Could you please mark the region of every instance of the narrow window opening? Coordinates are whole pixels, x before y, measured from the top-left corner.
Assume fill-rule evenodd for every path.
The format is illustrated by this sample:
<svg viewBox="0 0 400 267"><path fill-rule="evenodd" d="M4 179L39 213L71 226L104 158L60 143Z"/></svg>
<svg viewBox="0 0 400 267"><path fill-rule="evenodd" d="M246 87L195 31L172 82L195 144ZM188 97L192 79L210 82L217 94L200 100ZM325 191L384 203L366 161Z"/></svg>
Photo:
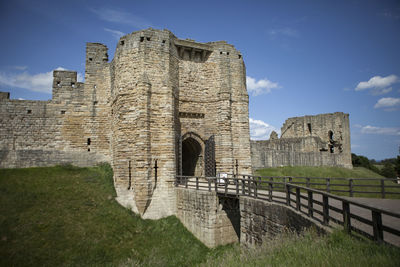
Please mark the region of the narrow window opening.
<svg viewBox="0 0 400 267"><path fill-rule="evenodd" d="M143 42L144 41L144 37L140 37L140 42Z"/></svg>
<svg viewBox="0 0 400 267"><path fill-rule="evenodd" d="M90 152L90 148L88 148L88 152Z"/></svg>
<svg viewBox="0 0 400 267"><path fill-rule="evenodd" d="M73 82L71 82L71 87L74 88L75 88L75 83Z"/></svg>
<svg viewBox="0 0 400 267"><path fill-rule="evenodd" d="M120 45L124 45L124 40L121 40L120 43Z"/></svg>
<svg viewBox="0 0 400 267"><path fill-rule="evenodd" d="M91 139L89 137L87 140L87 145L90 145L91 143Z"/></svg>
<svg viewBox="0 0 400 267"><path fill-rule="evenodd" d="M309 123L307 124L310 135L312 132L311 123Z"/></svg>
<svg viewBox="0 0 400 267"><path fill-rule="evenodd" d="M150 41L150 37L146 37L146 40L149 41Z"/></svg>
<svg viewBox="0 0 400 267"><path fill-rule="evenodd" d="M224 52L220 51L220 55L221 54Z"/></svg>
<svg viewBox="0 0 400 267"><path fill-rule="evenodd" d="M165 44L166 42L166 40L162 40L162 43Z"/></svg>
<svg viewBox="0 0 400 267"><path fill-rule="evenodd" d="M229 52L227 52L227 55L229 55Z"/></svg>
<svg viewBox="0 0 400 267"><path fill-rule="evenodd" d="M94 101L93 104L96 105L98 104L98 101Z"/></svg>
<svg viewBox="0 0 400 267"><path fill-rule="evenodd" d="M57 81L57 86L60 87L61 87L61 82L59 81Z"/></svg>
<svg viewBox="0 0 400 267"><path fill-rule="evenodd" d="M94 59L90 58L89 57L89 61L92 61Z"/></svg>
<svg viewBox="0 0 400 267"><path fill-rule="evenodd" d="M65 114L65 112L67 111L63 110L62 109L61 114Z"/></svg>
<svg viewBox="0 0 400 267"><path fill-rule="evenodd" d="M238 57L240 60L242 56L240 55L238 55Z"/></svg>
<svg viewBox="0 0 400 267"><path fill-rule="evenodd" d="M98 88L96 87L98 86L94 85L94 89Z"/></svg>
<svg viewBox="0 0 400 267"><path fill-rule="evenodd" d="M32 110L27 110L27 114L31 114L32 112Z"/></svg>

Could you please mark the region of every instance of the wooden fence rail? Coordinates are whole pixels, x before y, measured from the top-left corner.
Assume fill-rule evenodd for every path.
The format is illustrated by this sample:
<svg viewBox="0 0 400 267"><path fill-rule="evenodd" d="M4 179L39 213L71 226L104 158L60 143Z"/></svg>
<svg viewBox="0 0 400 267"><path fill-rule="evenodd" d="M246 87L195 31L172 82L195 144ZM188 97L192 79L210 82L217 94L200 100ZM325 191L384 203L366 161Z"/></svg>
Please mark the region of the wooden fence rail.
<svg viewBox="0 0 400 267"><path fill-rule="evenodd" d="M294 182L293 177L286 177L283 182L274 181L273 177L265 178L243 175L239 177L235 176L223 178L209 177L199 177L177 176L175 182L176 186L212 192L213 191L221 195L232 197L246 196L268 201L272 201L281 203L293 208L309 217L319 221L326 226L333 222L342 225L349 234L353 231L364 235L379 242L385 241L396 245L400 245L400 214L359 203L355 201L320 190L300 185ZM360 209L371 214L368 216L363 216L354 211ZM397 227L385 223L394 220ZM397 241L393 242L392 239L385 237L393 235ZM330 183L326 187L326 191L332 191ZM311 185L311 178L307 183ZM384 215L385 220L381 220Z"/></svg>

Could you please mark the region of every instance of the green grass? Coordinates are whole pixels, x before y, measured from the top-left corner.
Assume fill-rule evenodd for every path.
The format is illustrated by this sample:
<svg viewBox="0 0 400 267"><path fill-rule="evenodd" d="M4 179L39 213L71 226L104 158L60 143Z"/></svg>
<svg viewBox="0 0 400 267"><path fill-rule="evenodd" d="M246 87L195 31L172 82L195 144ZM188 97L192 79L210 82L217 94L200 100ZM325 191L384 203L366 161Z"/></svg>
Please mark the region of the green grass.
<svg viewBox="0 0 400 267"><path fill-rule="evenodd" d="M173 216L157 221L143 220L118 204L114 199L115 193L112 182L112 169L105 165L100 167L88 168L62 167L44 168L10 169L0 170L0 266L46 265L50 266L69 265L117 265L125 262L150 265L190 266L200 262L205 254L212 252L186 230L177 218Z"/></svg>
<svg viewBox="0 0 400 267"><path fill-rule="evenodd" d="M348 235L341 231L336 230L332 234L325 236L319 236L311 229L299 235L293 233L280 235L271 241L265 242L263 246L256 249L242 249L237 246L217 257L209 257L206 262L200 265L205 266L289 266L361 266L365 267L370 266L400 266L400 249L384 245L379 245L369 240L359 239Z"/></svg>
<svg viewBox="0 0 400 267"><path fill-rule="evenodd" d="M330 178L347 178L344 180L331 179L330 184L330 190L349 190L349 178L353 178L354 191L380 192L380 181L375 180L363 180L359 178L385 178L368 169L361 167L356 167L352 169L337 167L318 167L296 166L286 166L284 167L268 168L257 170L255 175L269 177L274 176L283 177L281 176L297 177ZM385 186L391 186L394 188L385 188L386 193L385 197L398 199L400 198L400 194L390 194L390 192L395 192L400 193L400 186L389 180L385 181ZM322 189L326 189L326 179L311 179L310 181L314 183L319 183L324 185L312 185L311 188ZM359 197L372 197L381 198L383 194L379 193L356 193L352 196ZM336 192L332 191L331 193L344 196L349 196L349 192ZM302 178L293 178L292 182L306 182L306 179ZM283 182L283 178L274 178L274 181ZM358 184L364 187L357 187ZM339 186L340 184L344 186Z"/></svg>
<svg viewBox="0 0 400 267"><path fill-rule="evenodd" d="M89 168L77 168L69 166L61 166L48 168L0 169L0 266L194 266L198 265L209 266L263 266L267 265L282 266L323 266L327 265L336 266L400 266L400 249L374 243L369 241L362 241L339 232L325 237L319 237L308 231L305 236L287 235L267 243L263 249L247 250L234 245L208 249L184 228L177 218L173 216L155 221L141 219L114 201L115 193L112 180L112 169L107 165Z"/></svg>

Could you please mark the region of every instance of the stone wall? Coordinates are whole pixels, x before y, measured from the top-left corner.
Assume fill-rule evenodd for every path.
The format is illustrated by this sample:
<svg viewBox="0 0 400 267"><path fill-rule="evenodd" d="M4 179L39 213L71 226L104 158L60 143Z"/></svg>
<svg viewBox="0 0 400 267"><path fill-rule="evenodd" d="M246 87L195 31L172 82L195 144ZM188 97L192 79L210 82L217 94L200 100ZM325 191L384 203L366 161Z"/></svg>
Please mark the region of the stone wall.
<svg viewBox="0 0 400 267"><path fill-rule="evenodd" d="M248 97L246 87L245 68L242 56L233 46L223 41L206 43L179 39L167 30L156 30L152 28L131 33L120 38L113 59L109 63L107 46L99 43L86 43L86 54L85 83L78 82L76 71L53 71L53 93L51 101L28 101L10 100L8 93L0 93L0 135L1 167L47 166L57 164L71 163L79 166L95 164L99 161L111 162L114 172L114 183L120 203L130 207L145 218L154 219L176 214L176 198L173 182L184 161L194 163L195 174L204 175L205 169L225 173L232 172L237 161L240 174L252 174L251 163L248 112ZM190 139L182 151L184 138Z"/></svg>
<svg viewBox="0 0 400 267"><path fill-rule="evenodd" d="M316 221L312 220L301 213L293 210L281 204L268 202L247 197L240 197L240 211L241 219L240 224L241 228L240 239L240 244L251 247L260 245L282 232L289 231L300 232L306 228L315 227L319 232L323 233L327 230Z"/></svg>
<svg viewBox="0 0 400 267"><path fill-rule="evenodd" d="M271 140L251 141L251 147L252 163L254 168L260 168L284 166L339 166L348 168L352 168L351 157L349 118L348 114L337 112L334 113L292 118L287 119L281 130L281 138L269 138Z"/></svg>
<svg viewBox="0 0 400 267"><path fill-rule="evenodd" d="M239 204L238 200L233 198L225 198L221 196L217 196L215 192L207 192L190 189L176 188L177 198L177 216L186 228L191 232L202 242L209 247L215 247L219 245L223 245L240 241L239 240L239 228L240 223Z"/></svg>

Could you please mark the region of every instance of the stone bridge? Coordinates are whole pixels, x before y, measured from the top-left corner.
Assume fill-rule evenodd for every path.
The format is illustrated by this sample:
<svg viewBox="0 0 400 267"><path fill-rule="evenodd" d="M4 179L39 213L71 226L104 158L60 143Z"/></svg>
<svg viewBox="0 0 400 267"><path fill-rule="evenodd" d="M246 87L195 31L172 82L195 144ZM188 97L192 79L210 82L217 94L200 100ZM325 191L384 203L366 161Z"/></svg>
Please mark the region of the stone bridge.
<svg viewBox="0 0 400 267"><path fill-rule="evenodd" d="M379 242L384 242L400 246L400 214L398 210L400 200L384 199L369 199L340 197L329 193L307 187L300 186L293 183L268 181L257 177L245 175L220 178L210 177L199 177L177 176L176 180L177 200L177 216L188 229L200 240L209 247L238 242L246 246L256 246L281 232L288 230L298 232L306 228L313 227L322 233L331 231L333 227L343 227L349 234L353 231L364 235Z"/></svg>

